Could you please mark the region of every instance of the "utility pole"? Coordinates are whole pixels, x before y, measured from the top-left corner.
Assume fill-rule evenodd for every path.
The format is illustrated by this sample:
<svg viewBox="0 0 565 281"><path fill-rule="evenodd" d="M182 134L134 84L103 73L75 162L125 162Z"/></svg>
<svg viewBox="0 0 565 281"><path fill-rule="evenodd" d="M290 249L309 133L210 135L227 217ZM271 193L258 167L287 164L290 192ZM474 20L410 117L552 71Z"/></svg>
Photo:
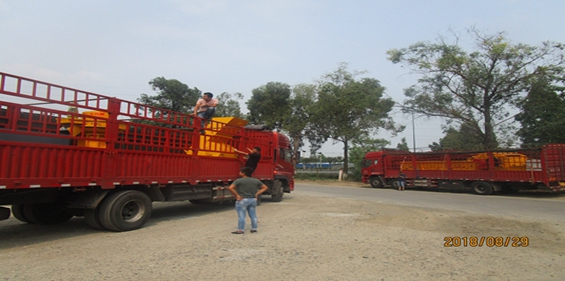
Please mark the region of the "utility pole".
<svg viewBox="0 0 565 281"><path fill-rule="evenodd" d="M413 151L415 154L416 150L416 145L415 128L415 124L414 111L412 107L412 111L411 113L412 117L412 121L413 137Z"/></svg>

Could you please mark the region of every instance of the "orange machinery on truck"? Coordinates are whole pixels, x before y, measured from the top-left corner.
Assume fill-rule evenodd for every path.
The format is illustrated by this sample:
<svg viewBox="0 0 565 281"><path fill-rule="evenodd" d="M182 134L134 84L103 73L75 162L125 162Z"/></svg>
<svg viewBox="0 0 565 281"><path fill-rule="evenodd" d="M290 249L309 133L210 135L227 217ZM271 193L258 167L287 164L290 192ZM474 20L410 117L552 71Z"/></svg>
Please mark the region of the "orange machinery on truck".
<svg viewBox="0 0 565 281"><path fill-rule="evenodd" d="M75 216L84 216L86 223L93 228L117 231L127 231L142 227L151 216L153 201L188 201L196 203L234 201L227 188L237 178L245 160L234 149L247 151L247 148L260 147L262 156L253 176L264 182L270 188L264 194L270 195L272 201L281 201L285 193L290 193L294 188L294 166L288 137L276 132L251 129L245 126L247 121L232 117L214 118L205 128L201 128L201 118L190 115L12 75L0 72L0 206L0 219L7 219L11 214L22 222L46 224L62 223ZM201 129L205 130L205 134L200 134Z"/></svg>
<svg viewBox="0 0 565 281"><path fill-rule="evenodd" d="M521 149L463 152L436 152L414 153L405 151L391 150L376 151L367 153L362 162L362 180L375 188L384 187L385 183L397 189L400 170L406 175L406 187L432 187L471 188L476 194L489 195L495 192L513 192L519 190L530 190L535 189L556 191L565 189L565 144L549 144L540 148L534 149Z"/></svg>

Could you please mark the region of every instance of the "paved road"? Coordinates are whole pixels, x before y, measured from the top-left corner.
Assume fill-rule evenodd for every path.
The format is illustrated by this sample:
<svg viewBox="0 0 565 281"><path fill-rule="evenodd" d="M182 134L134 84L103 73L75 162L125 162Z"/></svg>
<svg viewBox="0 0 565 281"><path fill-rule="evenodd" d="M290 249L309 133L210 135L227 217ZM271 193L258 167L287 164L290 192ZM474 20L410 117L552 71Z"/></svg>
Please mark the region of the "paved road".
<svg viewBox="0 0 565 281"><path fill-rule="evenodd" d="M542 219L565 221L565 194L535 194L508 196L497 195L487 196L482 196L469 193L457 192L413 190L400 191L389 189L380 189L353 187L320 185L297 183L295 187L295 194L330 197L341 197L382 203L439 209L449 211L459 211L482 214L527 217Z"/></svg>

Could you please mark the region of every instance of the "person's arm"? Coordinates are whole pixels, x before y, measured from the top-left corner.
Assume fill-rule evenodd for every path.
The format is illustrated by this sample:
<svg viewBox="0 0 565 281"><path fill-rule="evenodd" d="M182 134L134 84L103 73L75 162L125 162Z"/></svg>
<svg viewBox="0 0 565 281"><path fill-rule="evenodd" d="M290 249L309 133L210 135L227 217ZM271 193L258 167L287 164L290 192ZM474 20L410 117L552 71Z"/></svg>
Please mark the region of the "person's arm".
<svg viewBox="0 0 565 281"><path fill-rule="evenodd" d="M237 149L234 148L234 152L241 153L239 154L249 155L249 154L243 151L241 151Z"/></svg>
<svg viewBox="0 0 565 281"><path fill-rule="evenodd" d="M255 196L255 199L257 199L259 195L265 192L268 188L264 183L257 192Z"/></svg>
<svg viewBox="0 0 565 281"><path fill-rule="evenodd" d="M201 100L198 100L195 105L194 110L194 115L198 115L197 114L198 111L202 105L200 101Z"/></svg>
<svg viewBox="0 0 565 281"><path fill-rule="evenodd" d="M237 187L233 184L231 184L228 189L235 197L237 201L239 201L243 198L237 193L236 189Z"/></svg>

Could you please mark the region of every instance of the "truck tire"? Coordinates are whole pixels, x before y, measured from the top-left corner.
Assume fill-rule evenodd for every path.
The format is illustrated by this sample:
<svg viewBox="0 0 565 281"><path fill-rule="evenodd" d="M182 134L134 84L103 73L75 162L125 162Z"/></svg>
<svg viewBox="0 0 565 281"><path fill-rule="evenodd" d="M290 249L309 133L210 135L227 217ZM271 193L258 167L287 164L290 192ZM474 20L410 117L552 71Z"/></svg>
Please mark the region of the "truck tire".
<svg viewBox="0 0 565 281"><path fill-rule="evenodd" d="M399 189L399 181L395 179L391 180L389 182L390 187L397 190Z"/></svg>
<svg viewBox="0 0 565 281"><path fill-rule="evenodd" d="M384 186L382 181L381 181L380 177L373 177L369 179L369 184L370 182L371 187L376 188L382 188Z"/></svg>
<svg viewBox="0 0 565 281"><path fill-rule="evenodd" d="M272 188L271 201L274 202L281 202L283 198L284 194L284 191L283 186L281 181L277 180L275 180Z"/></svg>
<svg viewBox="0 0 565 281"><path fill-rule="evenodd" d="M94 229L100 230L104 230L105 228L100 219L100 205L98 205L98 207L94 209L85 209L84 212L84 217L86 222L88 226Z"/></svg>
<svg viewBox="0 0 565 281"><path fill-rule="evenodd" d="M9 208L4 207L0 207L0 220L5 220L10 218L11 212Z"/></svg>
<svg viewBox="0 0 565 281"><path fill-rule="evenodd" d="M65 222L71 219L73 216L68 210L64 204L50 203L34 203L30 204L25 204L23 209L25 218L29 220L30 222L40 224L57 224Z"/></svg>
<svg viewBox="0 0 565 281"><path fill-rule="evenodd" d="M475 193L481 195L491 195L493 192L493 188L488 182L480 181L476 181L471 184L471 187L474 192Z"/></svg>
<svg viewBox="0 0 565 281"><path fill-rule="evenodd" d="M114 193L110 195L102 201L99 214L101 223L106 229L119 232L134 230L142 227L147 221L150 218L152 210L152 203L150 198L145 193L135 190L127 190Z"/></svg>
<svg viewBox="0 0 565 281"><path fill-rule="evenodd" d="M13 216L21 222L30 223L30 220L25 217L23 209L24 208L24 204L13 204L11 207L11 209Z"/></svg>

